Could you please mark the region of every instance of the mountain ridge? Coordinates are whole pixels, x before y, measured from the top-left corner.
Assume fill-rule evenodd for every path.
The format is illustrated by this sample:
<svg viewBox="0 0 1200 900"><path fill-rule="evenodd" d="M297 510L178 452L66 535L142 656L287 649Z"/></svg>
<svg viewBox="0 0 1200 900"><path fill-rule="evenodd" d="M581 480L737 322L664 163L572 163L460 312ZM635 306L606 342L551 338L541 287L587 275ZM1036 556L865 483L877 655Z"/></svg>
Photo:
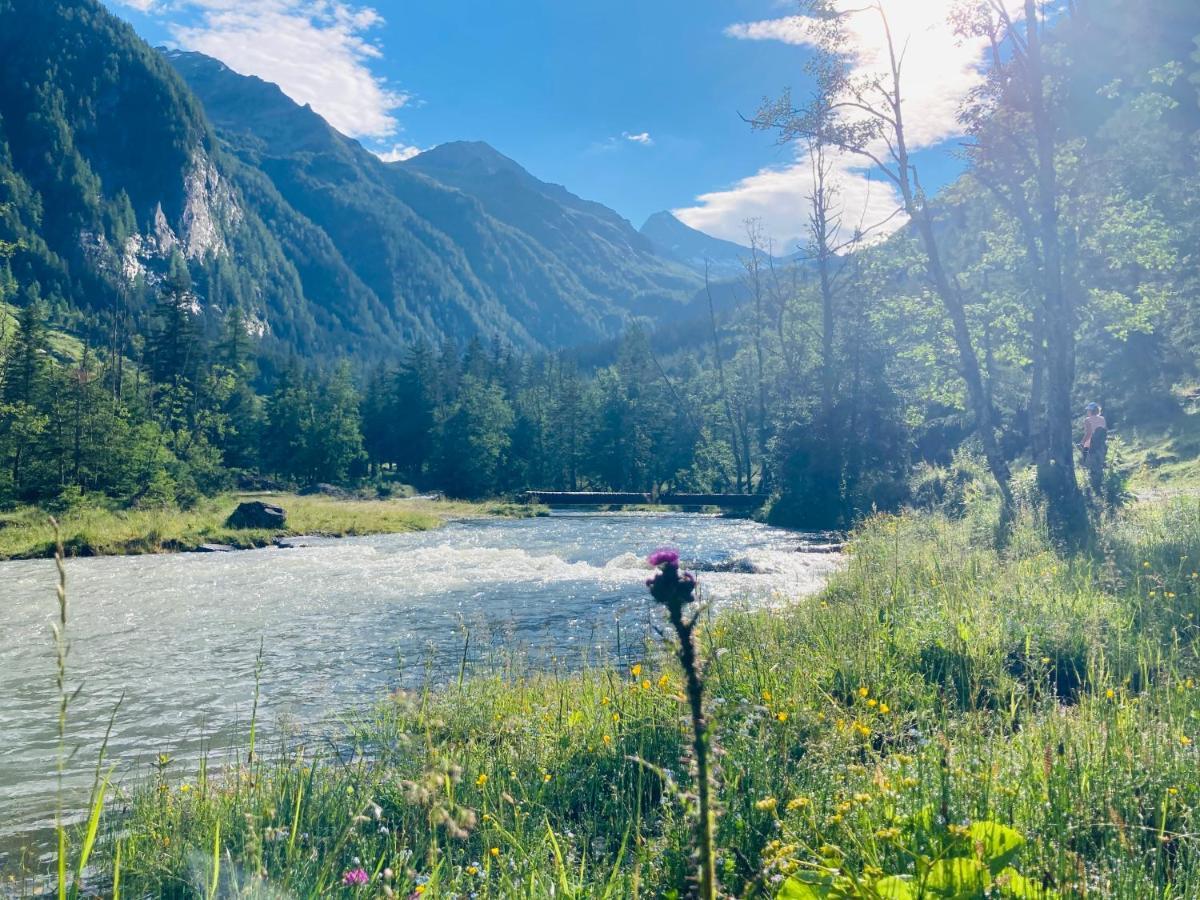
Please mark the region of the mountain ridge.
<svg viewBox="0 0 1200 900"><path fill-rule="evenodd" d="M540 180L489 146L458 141L403 162L385 163L269 82L239 73L211 57L179 50L154 50L96 0L0 0L0 247L15 247L0 264L0 285L16 284L47 298L54 309L81 310L94 329L119 306L128 305L143 332L159 282L178 255L189 271L196 307L215 330L217 317L237 309L266 352L325 358L348 355L365 360L390 355L402 343L496 337L525 349L552 349L611 338L635 318L666 319L692 299L700 284L694 273L666 258L616 212Z"/></svg>

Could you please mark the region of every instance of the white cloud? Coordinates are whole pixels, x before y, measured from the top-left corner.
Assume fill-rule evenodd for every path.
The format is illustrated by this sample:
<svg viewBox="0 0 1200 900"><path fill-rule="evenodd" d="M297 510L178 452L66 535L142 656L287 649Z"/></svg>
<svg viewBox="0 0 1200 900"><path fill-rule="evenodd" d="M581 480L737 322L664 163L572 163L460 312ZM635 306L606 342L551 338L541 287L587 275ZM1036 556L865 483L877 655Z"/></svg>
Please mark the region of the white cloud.
<svg viewBox="0 0 1200 900"><path fill-rule="evenodd" d="M371 151L384 162L396 162L409 160L423 152L421 148L413 145L406 145L401 143L397 143L392 145L391 149L386 151L377 149Z"/></svg>
<svg viewBox="0 0 1200 900"><path fill-rule="evenodd" d="M957 114L964 99L984 79L985 39L960 40L947 19L958 0L880 0L888 19L898 52L903 52L902 67L903 108L910 151L933 147L962 133ZM750 216L762 216L766 229L778 239L792 241L804 231L812 179L807 160L798 158L794 164L764 169L727 189L698 197L696 206L676 212L683 221L715 235L735 239L744 231L743 220ZM884 26L878 12L862 0L834 0L838 9L846 14L852 74L867 77L889 72ZM835 162L848 227L857 223L865 208L867 223L892 211L898 200L895 191L876 174L867 196L868 175L856 160L846 157ZM737 40L775 41L799 47L811 47L814 42L809 19L795 15L730 25L724 33ZM1014 15L1019 14L1020 0L1004 0ZM895 217L887 227L894 230L903 220Z"/></svg>
<svg viewBox="0 0 1200 900"><path fill-rule="evenodd" d="M144 13L148 13L154 10L157 6L157 0L117 0L123 5Z"/></svg>
<svg viewBox="0 0 1200 900"><path fill-rule="evenodd" d="M168 24L177 45L218 58L235 71L274 82L295 102L309 105L339 131L352 137L381 139L395 135L400 127L393 113L410 99L406 93L394 89L371 70L371 62L381 56L381 49L367 37L369 32L384 21L376 10L340 0L158 0L154 8L161 13L194 14L195 20ZM122 0L132 4L148 4L155 0Z"/></svg>
<svg viewBox="0 0 1200 900"><path fill-rule="evenodd" d="M627 141L647 146L652 146L654 141L648 132L635 133L623 132L622 137Z"/></svg>
<svg viewBox="0 0 1200 900"><path fill-rule="evenodd" d="M687 225L714 236L745 244L745 220L759 219L766 234L770 235L778 253L791 252L809 241L806 230L810 196L813 192L813 172L806 159L789 165L763 169L724 190L707 193L697 197L695 206L674 210L674 214ZM839 243L850 239L857 228L870 229L888 220L870 233L875 237L889 233L902 225L905 219L893 215L898 205L898 195L890 183L877 176L872 178L850 158L836 157L830 176L838 188L837 200L843 211Z"/></svg>

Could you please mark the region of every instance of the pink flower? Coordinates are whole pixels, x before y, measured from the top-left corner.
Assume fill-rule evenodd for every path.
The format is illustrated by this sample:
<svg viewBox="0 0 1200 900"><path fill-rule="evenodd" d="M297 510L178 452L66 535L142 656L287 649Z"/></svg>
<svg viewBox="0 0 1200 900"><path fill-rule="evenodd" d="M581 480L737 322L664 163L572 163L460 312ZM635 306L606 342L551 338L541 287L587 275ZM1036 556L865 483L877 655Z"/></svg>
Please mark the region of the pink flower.
<svg viewBox="0 0 1200 900"><path fill-rule="evenodd" d="M650 554L647 560L651 566L655 566L668 565L677 566L680 558L677 550L671 548L663 547L656 550Z"/></svg>
<svg viewBox="0 0 1200 900"><path fill-rule="evenodd" d="M367 884L369 880L368 873L361 867L348 870L344 873L342 881L345 886L359 886Z"/></svg>

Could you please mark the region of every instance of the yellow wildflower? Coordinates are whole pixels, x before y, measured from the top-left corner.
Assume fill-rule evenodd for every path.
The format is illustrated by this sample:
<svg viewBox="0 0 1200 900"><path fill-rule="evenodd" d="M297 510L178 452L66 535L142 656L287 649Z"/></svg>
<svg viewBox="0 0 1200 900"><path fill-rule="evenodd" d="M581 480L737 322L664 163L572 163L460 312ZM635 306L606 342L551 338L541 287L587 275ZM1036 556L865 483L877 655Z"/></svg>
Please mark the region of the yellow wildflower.
<svg viewBox="0 0 1200 900"><path fill-rule="evenodd" d="M811 804L811 800L806 797L797 797L788 801L785 808L789 811L792 811L809 806Z"/></svg>
<svg viewBox="0 0 1200 900"><path fill-rule="evenodd" d="M657 684L660 689L665 690L669 687L670 683L670 677L666 674L662 674L658 680Z"/></svg>
<svg viewBox="0 0 1200 900"><path fill-rule="evenodd" d="M1179 741L1182 746L1189 746L1192 742L1190 738L1185 735L1181 735L1179 738Z"/></svg>
<svg viewBox="0 0 1200 900"><path fill-rule="evenodd" d="M766 797L756 802L755 805L758 810L765 811L774 811L777 806L777 801L775 797Z"/></svg>
<svg viewBox="0 0 1200 900"><path fill-rule="evenodd" d="M880 703L879 708L879 712L882 714L888 714L890 711L890 707L885 703Z"/></svg>
<svg viewBox="0 0 1200 900"><path fill-rule="evenodd" d="M644 679L641 684L642 690L650 690L651 686L651 682L647 679Z"/></svg>
<svg viewBox="0 0 1200 900"><path fill-rule="evenodd" d="M620 712L613 712L611 716L612 721L615 723L620 721Z"/></svg>
<svg viewBox="0 0 1200 900"><path fill-rule="evenodd" d="M633 677L640 677L642 670L642 666L639 662L631 667L631 673Z"/></svg>
<svg viewBox="0 0 1200 900"><path fill-rule="evenodd" d="M610 702L610 698L606 696L602 698L601 703L602 706L607 706Z"/></svg>
<svg viewBox="0 0 1200 900"><path fill-rule="evenodd" d="M878 702L875 698L872 698L867 701L867 705L872 708L876 707Z"/></svg>
<svg viewBox="0 0 1200 900"><path fill-rule="evenodd" d="M488 776L481 772L476 780L476 784L478 787L482 787L486 784L488 780Z"/></svg>
<svg viewBox="0 0 1200 900"><path fill-rule="evenodd" d="M858 690L859 696L865 698L869 695L869 688L865 686L861 686Z"/></svg>
<svg viewBox="0 0 1200 900"><path fill-rule="evenodd" d="M1107 699L1111 700L1115 698L1115 692L1112 688L1106 689L1105 695Z"/></svg>
<svg viewBox="0 0 1200 900"><path fill-rule="evenodd" d="M466 869L466 873L472 876L476 875L479 871L477 867L473 865L469 865Z"/></svg>
<svg viewBox="0 0 1200 900"><path fill-rule="evenodd" d="M781 723L785 723L788 719L788 713L785 711L780 711L775 714L775 718Z"/></svg>
<svg viewBox="0 0 1200 900"><path fill-rule="evenodd" d="M768 690L762 690L762 699L766 702L770 702L772 699L772 693Z"/></svg>
<svg viewBox="0 0 1200 900"><path fill-rule="evenodd" d="M494 846L489 850L491 857L498 857L500 853L499 847Z"/></svg>
<svg viewBox="0 0 1200 900"><path fill-rule="evenodd" d="M610 735L606 734L602 737L603 744L607 745L611 744L611 739Z"/></svg>

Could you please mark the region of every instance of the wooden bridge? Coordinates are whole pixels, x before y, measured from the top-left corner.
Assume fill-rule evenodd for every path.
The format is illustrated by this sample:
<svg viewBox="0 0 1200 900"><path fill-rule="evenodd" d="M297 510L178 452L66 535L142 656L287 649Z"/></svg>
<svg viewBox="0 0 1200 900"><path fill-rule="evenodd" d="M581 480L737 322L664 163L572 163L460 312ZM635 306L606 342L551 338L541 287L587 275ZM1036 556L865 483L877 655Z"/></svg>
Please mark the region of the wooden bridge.
<svg viewBox="0 0 1200 900"><path fill-rule="evenodd" d="M715 507L727 510L754 511L765 503L767 496L760 494L707 494L677 493L654 495L650 493L626 492L554 491L527 490L521 495L528 501L554 507L655 505L693 508L706 507Z"/></svg>

